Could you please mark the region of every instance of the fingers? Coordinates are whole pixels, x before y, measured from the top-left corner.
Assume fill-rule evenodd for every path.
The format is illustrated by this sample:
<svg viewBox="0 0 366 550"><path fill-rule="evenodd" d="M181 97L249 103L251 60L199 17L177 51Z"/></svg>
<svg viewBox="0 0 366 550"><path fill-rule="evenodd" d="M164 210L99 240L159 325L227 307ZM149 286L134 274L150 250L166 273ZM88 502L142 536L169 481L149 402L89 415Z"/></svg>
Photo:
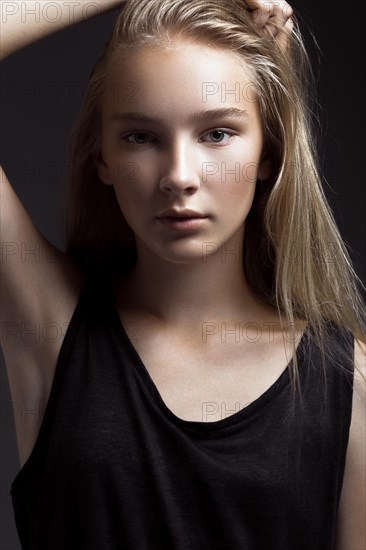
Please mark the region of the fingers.
<svg viewBox="0 0 366 550"><path fill-rule="evenodd" d="M283 26L276 39L281 49L285 52L287 49L290 35L291 35L294 26L292 18L288 19L284 26Z"/></svg>
<svg viewBox="0 0 366 550"><path fill-rule="evenodd" d="M245 4L252 13L255 23L261 28L274 37L278 34L283 27L287 24L293 14L293 8L284 0L245 0Z"/></svg>

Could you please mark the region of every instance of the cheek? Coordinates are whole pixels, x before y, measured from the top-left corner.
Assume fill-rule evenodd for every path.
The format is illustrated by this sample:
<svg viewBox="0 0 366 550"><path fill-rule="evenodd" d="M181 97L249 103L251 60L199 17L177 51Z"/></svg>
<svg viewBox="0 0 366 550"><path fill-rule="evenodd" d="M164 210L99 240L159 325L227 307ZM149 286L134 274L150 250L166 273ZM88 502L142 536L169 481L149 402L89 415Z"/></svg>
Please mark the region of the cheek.
<svg viewBox="0 0 366 550"><path fill-rule="evenodd" d="M115 154L108 165L112 168L112 176L115 187L131 188L131 190L138 191L142 193L148 190L154 180L156 173L154 159L150 159L146 155L142 156L141 155Z"/></svg>
<svg viewBox="0 0 366 550"><path fill-rule="evenodd" d="M118 204L121 212L123 216L132 229L135 230L138 224L139 214L141 211L141 198L134 187L131 183L124 183L120 182L114 185L114 189Z"/></svg>
<svg viewBox="0 0 366 550"><path fill-rule="evenodd" d="M258 150L246 150L243 155L243 151L240 147L240 150L231 151L230 154L226 155L224 160L216 165L214 181L214 193L218 195L226 202L234 202L240 199L240 205L246 198L250 199L253 196L257 179L257 174L259 166L259 157ZM211 179L208 176L207 183Z"/></svg>
<svg viewBox="0 0 366 550"><path fill-rule="evenodd" d="M146 167L134 161L118 162L113 179L115 193L121 210L128 222L136 218L143 207L151 202L154 192L154 180L151 171L147 170Z"/></svg>
<svg viewBox="0 0 366 550"><path fill-rule="evenodd" d="M221 165L220 171L217 175L214 186L215 200L223 217L224 223L232 227L236 227L242 223L246 218L252 206L254 198L261 151L260 144L253 141L249 143L241 142L237 148L231 150L225 157L224 161Z"/></svg>
<svg viewBox="0 0 366 550"><path fill-rule="evenodd" d="M251 207L254 198L256 183L254 182L245 181L242 179L238 182L227 180L226 184L222 182L217 182L215 196L216 194L215 201L219 208L223 212L227 212L229 218L236 213L240 213L240 215L247 213Z"/></svg>
<svg viewBox="0 0 366 550"><path fill-rule="evenodd" d="M243 201L250 200L254 193L257 180L258 163L253 161L246 163L235 161L237 162L221 163L220 167L212 180L213 185L209 185L209 178L207 180L211 193L224 202L241 205Z"/></svg>

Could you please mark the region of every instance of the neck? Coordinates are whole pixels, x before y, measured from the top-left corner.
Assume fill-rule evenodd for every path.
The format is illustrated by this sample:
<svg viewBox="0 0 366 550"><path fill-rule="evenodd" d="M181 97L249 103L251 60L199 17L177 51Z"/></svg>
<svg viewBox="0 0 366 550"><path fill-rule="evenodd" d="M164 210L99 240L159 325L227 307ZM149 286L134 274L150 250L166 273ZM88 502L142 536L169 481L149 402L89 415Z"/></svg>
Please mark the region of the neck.
<svg viewBox="0 0 366 550"><path fill-rule="evenodd" d="M170 325L179 326L185 325L198 326L206 322L215 322L239 320L246 322L260 322L264 317L264 313L274 315L274 309L260 301L251 291L246 280L243 267L243 234L241 238L237 236L213 252L193 261L184 263L176 263L164 260L138 241L137 252L137 261L125 282L121 303L150 313Z"/></svg>

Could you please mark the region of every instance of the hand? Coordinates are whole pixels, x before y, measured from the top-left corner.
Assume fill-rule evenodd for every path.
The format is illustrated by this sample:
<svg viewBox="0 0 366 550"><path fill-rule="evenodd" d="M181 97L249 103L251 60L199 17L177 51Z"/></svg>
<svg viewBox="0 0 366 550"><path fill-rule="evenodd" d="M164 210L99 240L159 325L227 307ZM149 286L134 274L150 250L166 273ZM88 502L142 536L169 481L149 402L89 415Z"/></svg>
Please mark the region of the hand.
<svg viewBox="0 0 366 550"><path fill-rule="evenodd" d="M293 11L292 7L284 0L244 0L245 4L252 13L253 19L258 26L273 37L278 36L277 41L285 48L287 44L287 39L293 28L293 22L291 18Z"/></svg>

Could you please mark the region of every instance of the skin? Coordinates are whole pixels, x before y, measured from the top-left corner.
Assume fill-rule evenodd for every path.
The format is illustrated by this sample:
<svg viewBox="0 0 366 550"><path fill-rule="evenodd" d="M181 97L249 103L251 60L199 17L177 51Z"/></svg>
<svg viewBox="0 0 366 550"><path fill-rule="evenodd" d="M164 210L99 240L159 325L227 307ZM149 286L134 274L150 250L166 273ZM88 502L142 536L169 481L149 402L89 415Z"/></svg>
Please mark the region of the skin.
<svg viewBox="0 0 366 550"><path fill-rule="evenodd" d="M175 43L171 49L157 47L135 51L115 69L110 88L103 101L102 110L101 162L97 165L99 177L106 185L113 185L121 210L136 236L137 264L125 288L126 301L133 295L140 305L171 326L191 325L194 318L197 329L204 320L230 318L237 313L246 321L259 321L269 314L274 315L275 309L261 303L249 290L242 268L242 255L245 221L252 204L257 178L265 180L271 175L270 159L262 159L264 141L258 107L248 74L239 61L228 52L192 43ZM171 207L180 209L189 208L210 216L199 229L185 233L172 232L155 219L156 215ZM226 116L214 121L202 117L193 123L188 120L193 113L229 107L247 111L247 118L239 120ZM210 95L203 102L202 87L206 82L225 83L227 91L234 89L236 83L240 83L240 100L232 93ZM158 122L109 121L113 113L135 111L155 116ZM124 90L132 81L137 92L133 103L127 101L127 94L114 94L115 89ZM216 174L203 176L204 165L217 168ZM236 163L240 163L238 176L227 171L234 169ZM131 177L131 162L138 177ZM214 131L220 128L231 134Z"/></svg>

